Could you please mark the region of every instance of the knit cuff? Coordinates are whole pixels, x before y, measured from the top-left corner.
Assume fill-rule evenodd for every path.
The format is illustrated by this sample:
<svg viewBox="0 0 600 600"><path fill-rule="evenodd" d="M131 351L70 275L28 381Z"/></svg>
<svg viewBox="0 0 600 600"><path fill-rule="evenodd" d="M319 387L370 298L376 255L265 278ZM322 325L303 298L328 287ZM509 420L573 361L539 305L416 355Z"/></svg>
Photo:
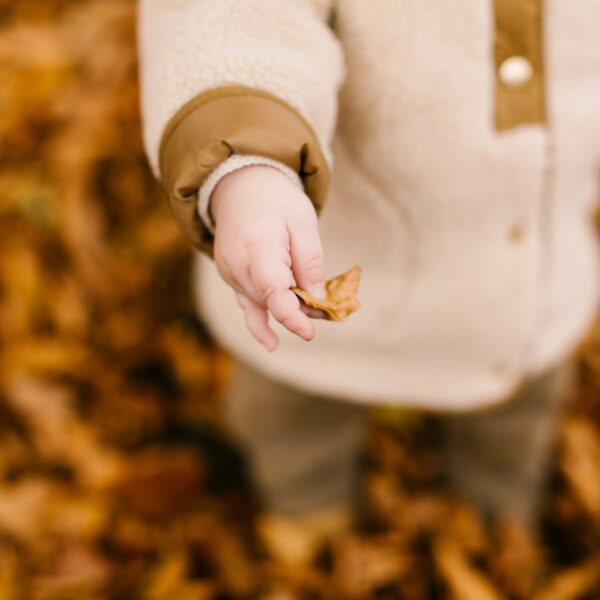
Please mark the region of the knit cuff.
<svg viewBox="0 0 600 600"><path fill-rule="evenodd" d="M215 223L210 210L210 202L212 193L217 185L223 177L241 168L248 166L260 165L273 167L288 177L290 181L302 190L305 190L299 174L283 163L278 161L261 156L253 155L249 155L233 154L213 170L205 180L199 189L198 194L198 202L197 207L198 213L205 227L214 235L215 229Z"/></svg>

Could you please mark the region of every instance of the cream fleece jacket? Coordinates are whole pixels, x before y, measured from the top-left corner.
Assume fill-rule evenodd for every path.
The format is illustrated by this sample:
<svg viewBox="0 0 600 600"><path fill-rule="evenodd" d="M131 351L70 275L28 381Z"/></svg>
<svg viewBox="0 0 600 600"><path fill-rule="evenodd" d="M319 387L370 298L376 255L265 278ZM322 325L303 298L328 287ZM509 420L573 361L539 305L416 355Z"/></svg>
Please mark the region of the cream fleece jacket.
<svg viewBox="0 0 600 600"><path fill-rule="evenodd" d="M585 333L597 311L600 294L597 238L593 220L597 200L600 159L600 4L595 0L545 3L544 24L546 122L518 125L498 132L493 119L498 72L493 60L494 20L493 2L431 3L415 0L369 3L359 0L218 0L140 0L140 55L145 139L150 161L159 175L159 143L170 120L188 101L206 91L228 85L242 85L270 92L290 105L311 126L332 169L330 189L320 223L328 274L334 275L356 264L363 266L362 309L343 324L318 322L316 339L308 344L282 332L282 345L272 356L263 351L245 329L242 314L209 258L197 255L194 282L200 312L219 342L261 371L296 386L357 401L412 405L445 410L461 410L490 405L510 393L527 375L539 373L563 360Z"/></svg>

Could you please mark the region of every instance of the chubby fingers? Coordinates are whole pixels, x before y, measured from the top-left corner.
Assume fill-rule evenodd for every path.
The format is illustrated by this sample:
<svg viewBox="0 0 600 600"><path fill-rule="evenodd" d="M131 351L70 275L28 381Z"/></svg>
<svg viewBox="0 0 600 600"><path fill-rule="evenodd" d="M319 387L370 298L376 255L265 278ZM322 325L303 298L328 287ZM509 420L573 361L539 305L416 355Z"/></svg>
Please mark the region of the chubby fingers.
<svg viewBox="0 0 600 600"><path fill-rule="evenodd" d="M319 234L317 220L315 214L309 214L292 228L288 225L290 236L290 252L292 263L292 270L297 286L319 299L325 298L325 267L321 242ZM324 312L310 307L301 302L301 309L303 313L314 319L323 319L327 317Z"/></svg>
<svg viewBox="0 0 600 600"><path fill-rule="evenodd" d="M244 310L246 326L255 339L271 352L277 348L278 342L278 336L273 332L268 323L268 313L266 309L240 293L236 293L237 301L240 307Z"/></svg>
<svg viewBox="0 0 600 600"><path fill-rule="evenodd" d="M316 215L310 214L289 229L290 239L290 251L293 275L298 286L318 298L325 298L325 266L322 246L319 233Z"/></svg>
<svg viewBox="0 0 600 600"><path fill-rule="evenodd" d="M272 292L266 298L266 304L273 317L291 332L308 341L314 337L314 325L305 313L301 309L300 302L296 295L289 289L280 289Z"/></svg>
<svg viewBox="0 0 600 600"><path fill-rule="evenodd" d="M308 317L302 310L298 297L290 290L293 280L291 269L286 260L286 256L277 256L277 252L262 252L251 262L250 271L250 278L256 294L256 302L266 307L276 320L291 332L306 340L311 340L314 335L314 325Z"/></svg>

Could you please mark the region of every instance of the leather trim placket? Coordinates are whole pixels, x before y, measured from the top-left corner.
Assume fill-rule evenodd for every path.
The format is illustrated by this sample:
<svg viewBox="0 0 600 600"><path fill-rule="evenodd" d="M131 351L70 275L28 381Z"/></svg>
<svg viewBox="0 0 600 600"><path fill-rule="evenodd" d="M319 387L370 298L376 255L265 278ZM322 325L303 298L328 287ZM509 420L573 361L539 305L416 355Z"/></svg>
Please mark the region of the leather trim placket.
<svg viewBox="0 0 600 600"><path fill-rule="evenodd" d="M494 57L496 78L495 99L495 126L497 130L505 130L522 124L545 124L547 117L544 90L543 13L543 0L494 0L495 29ZM517 87L509 87L500 79L500 68L504 61L512 57L521 57L529 61L533 69L531 77L524 85Z"/></svg>

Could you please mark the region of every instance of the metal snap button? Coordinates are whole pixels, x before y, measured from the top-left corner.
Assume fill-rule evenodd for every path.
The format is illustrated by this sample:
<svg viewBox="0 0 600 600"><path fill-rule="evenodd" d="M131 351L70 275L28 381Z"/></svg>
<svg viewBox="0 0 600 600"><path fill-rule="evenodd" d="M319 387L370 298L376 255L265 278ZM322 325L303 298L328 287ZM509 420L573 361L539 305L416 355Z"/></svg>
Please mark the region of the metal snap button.
<svg viewBox="0 0 600 600"><path fill-rule="evenodd" d="M501 82L507 87L512 89L516 89L524 86L532 79L534 71L532 64L526 57L514 55L504 60L499 66L498 75Z"/></svg>

